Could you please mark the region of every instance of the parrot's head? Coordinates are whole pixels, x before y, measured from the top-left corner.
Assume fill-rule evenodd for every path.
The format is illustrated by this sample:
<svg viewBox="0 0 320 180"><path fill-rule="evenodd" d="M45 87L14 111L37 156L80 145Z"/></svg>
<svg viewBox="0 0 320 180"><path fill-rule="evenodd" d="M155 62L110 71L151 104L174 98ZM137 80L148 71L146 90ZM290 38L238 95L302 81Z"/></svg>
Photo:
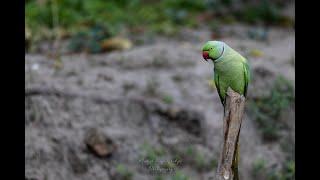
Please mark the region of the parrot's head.
<svg viewBox="0 0 320 180"><path fill-rule="evenodd" d="M220 41L210 41L206 42L202 49L202 54L204 59L207 61L207 59L211 59L213 62L222 56L222 55L224 51L224 43Z"/></svg>

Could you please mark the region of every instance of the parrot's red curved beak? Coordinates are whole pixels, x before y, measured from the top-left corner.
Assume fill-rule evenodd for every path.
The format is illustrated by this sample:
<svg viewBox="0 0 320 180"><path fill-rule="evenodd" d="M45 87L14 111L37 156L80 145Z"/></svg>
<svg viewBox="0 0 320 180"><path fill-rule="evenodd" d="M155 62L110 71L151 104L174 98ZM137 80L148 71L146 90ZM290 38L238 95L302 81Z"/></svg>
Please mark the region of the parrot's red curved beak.
<svg viewBox="0 0 320 180"><path fill-rule="evenodd" d="M202 54L203 58L207 61L208 58L209 60L209 52L207 51L203 51Z"/></svg>

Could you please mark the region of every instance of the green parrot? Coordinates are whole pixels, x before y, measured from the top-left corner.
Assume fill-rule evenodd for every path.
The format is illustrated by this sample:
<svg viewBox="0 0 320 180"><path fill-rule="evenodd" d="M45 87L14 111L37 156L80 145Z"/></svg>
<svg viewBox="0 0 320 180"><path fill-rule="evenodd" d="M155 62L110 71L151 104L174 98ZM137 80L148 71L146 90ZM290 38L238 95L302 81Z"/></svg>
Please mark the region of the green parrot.
<svg viewBox="0 0 320 180"><path fill-rule="evenodd" d="M228 87L232 88L236 92L246 97L247 94L248 84L250 80L250 71L248 63L246 59L233 49L225 43L220 41L209 41L202 47L202 53L203 57L206 61L211 58L214 64L214 79L217 90L221 101L224 107L225 103L225 98Z"/></svg>
<svg viewBox="0 0 320 180"><path fill-rule="evenodd" d="M225 43L220 41L209 41L202 47L202 53L203 57L206 61L211 58L214 64L214 79L220 99L225 108L225 99L228 87L232 88L236 92L246 97L247 94L248 84L250 80L250 69L247 60L237 52ZM238 171L238 166L237 166L239 158L239 144L237 144L236 150L236 155L233 160L233 167L236 180L239 178Z"/></svg>

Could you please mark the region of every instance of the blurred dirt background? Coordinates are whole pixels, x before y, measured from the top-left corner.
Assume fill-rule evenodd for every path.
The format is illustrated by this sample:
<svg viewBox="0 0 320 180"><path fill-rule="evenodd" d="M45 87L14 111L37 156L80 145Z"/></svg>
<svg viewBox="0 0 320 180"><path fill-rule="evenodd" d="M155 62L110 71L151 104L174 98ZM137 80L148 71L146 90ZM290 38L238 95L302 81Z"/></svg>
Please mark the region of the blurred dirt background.
<svg viewBox="0 0 320 180"><path fill-rule="evenodd" d="M80 12L67 11L69 5L74 8L82 1L43 1L26 1L25 107L25 179L50 180L89 179L106 180L131 179L135 180L166 179L172 180L197 179L202 180L213 179L222 143L222 125L223 110L213 80L213 63L204 61L201 55L201 47L208 40L217 39L225 42L246 57L250 63L252 78L249 88L245 115L240 136L240 159L239 170L241 179L282 180L294 179L295 171L294 147L295 143L295 105L294 101L295 63L294 1L273 1L266 5L266 1L222 1L221 8L213 10L207 6L220 1L198 1L179 0L180 4L176 7L168 2L145 1L120 1L123 5L111 0L105 8L103 2L96 0L89 7L98 14L81 21L70 15ZM169 20L142 13L141 20L125 22L121 25L111 23L124 21L121 12L130 14L129 10L142 9L151 13L153 6L158 6L159 14L166 12ZM112 12L112 17L100 15L98 9ZM266 14L258 13L267 8L272 8ZM274 14L273 9L279 6L278 11ZM98 24L103 20L110 24ZM86 17L85 10L80 17Z"/></svg>

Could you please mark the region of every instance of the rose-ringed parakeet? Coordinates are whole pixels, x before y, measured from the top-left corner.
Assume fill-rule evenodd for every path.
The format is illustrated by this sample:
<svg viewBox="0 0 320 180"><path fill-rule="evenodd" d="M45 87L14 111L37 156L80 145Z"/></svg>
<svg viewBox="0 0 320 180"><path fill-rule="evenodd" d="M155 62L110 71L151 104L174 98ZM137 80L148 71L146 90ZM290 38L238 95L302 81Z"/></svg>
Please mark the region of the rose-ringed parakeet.
<svg viewBox="0 0 320 180"><path fill-rule="evenodd" d="M214 79L219 96L221 101L224 106L225 104L225 98L228 87L229 87L239 94L246 96L248 85L250 78L250 73L249 66L246 59L233 49L223 42L219 41L209 41L203 46L202 50L203 58L206 60L211 59L214 64Z"/></svg>
<svg viewBox="0 0 320 180"><path fill-rule="evenodd" d="M250 78L250 70L246 59L233 49L223 42L219 41L209 41L202 47L202 55L205 60L211 59L214 64L214 79L219 96L222 103L225 109L225 98L229 87L236 92L246 97L247 93L248 85ZM233 170L235 178L233 178L237 180L239 176L238 173L238 169L237 165L239 159L238 134L236 139L233 139L233 143L237 144L235 150L236 155L234 157L232 165ZM226 130L228 132L223 132L226 133L230 133ZM227 134L224 136L228 136ZM240 128L239 131L240 134Z"/></svg>

